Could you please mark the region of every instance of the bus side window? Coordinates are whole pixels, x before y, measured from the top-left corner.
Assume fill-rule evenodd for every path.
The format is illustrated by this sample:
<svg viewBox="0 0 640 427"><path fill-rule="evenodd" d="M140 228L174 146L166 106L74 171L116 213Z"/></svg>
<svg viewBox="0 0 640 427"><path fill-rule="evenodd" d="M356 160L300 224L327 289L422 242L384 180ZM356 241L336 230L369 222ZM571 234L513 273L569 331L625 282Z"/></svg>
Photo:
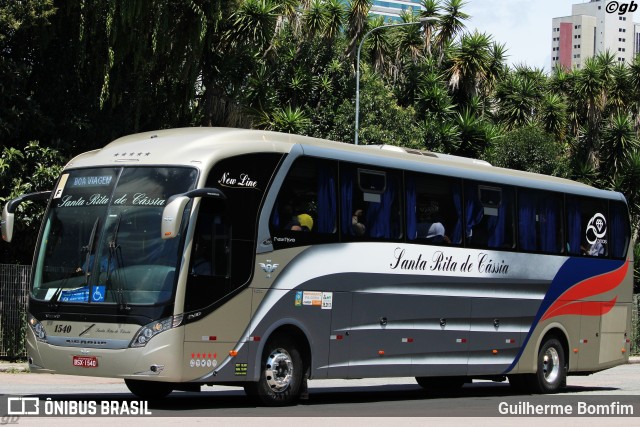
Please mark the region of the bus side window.
<svg viewBox="0 0 640 427"><path fill-rule="evenodd" d="M340 174L340 194L341 210L340 227L343 238L350 240L399 240L403 234L402 209L402 190L400 174L394 171L384 171L361 168L348 164L342 164Z"/></svg>
<svg viewBox="0 0 640 427"><path fill-rule="evenodd" d="M269 222L270 229L275 248L297 246L318 243L329 242L337 240L337 227L336 162L329 160L302 157L295 162L284 181L279 191Z"/></svg>
<svg viewBox="0 0 640 427"><path fill-rule="evenodd" d="M567 233L568 249L570 254L598 257L608 256L608 237L609 219L607 206L605 201L581 197L568 196L566 200L567 222Z"/></svg>
<svg viewBox="0 0 640 427"><path fill-rule="evenodd" d="M629 216L626 205L621 202L610 202L610 209L611 227L609 235L610 237L610 247L612 257L620 259L625 258L627 254L628 247L630 240Z"/></svg>
<svg viewBox="0 0 640 427"><path fill-rule="evenodd" d="M556 193L535 190L519 189L518 194L518 210L519 222L518 226L519 236L519 249L526 251L532 251L545 253L558 254L566 252L566 247L562 244L564 231L562 209L563 205L562 196Z"/></svg>
<svg viewBox="0 0 640 427"><path fill-rule="evenodd" d="M515 226L514 222L515 218L513 202L514 200L513 187L501 186L491 183L466 182L464 186L465 206L464 212L465 224L464 230L467 247L503 249L514 249Z"/></svg>
<svg viewBox="0 0 640 427"><path fill-rule="evenodd" d="M461 187L459 179L455 179L424 174L407 174L405 179L406 191L406 216L407 239L416 243L458 245L462 243L462 223Z"/></svg>

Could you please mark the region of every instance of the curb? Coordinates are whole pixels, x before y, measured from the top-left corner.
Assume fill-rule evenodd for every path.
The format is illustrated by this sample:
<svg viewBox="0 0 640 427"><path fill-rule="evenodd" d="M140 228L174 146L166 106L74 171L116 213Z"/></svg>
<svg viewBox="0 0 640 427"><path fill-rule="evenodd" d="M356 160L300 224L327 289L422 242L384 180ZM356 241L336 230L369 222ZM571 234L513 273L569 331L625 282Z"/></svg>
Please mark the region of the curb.
<svg viewBox="0 0 640 427"><path fill-rule="evenodd" d="M26 372L26 373L30 372L29 368L27 363L16 363L6 362L0 361L0 373L21 373Z"/></svg>

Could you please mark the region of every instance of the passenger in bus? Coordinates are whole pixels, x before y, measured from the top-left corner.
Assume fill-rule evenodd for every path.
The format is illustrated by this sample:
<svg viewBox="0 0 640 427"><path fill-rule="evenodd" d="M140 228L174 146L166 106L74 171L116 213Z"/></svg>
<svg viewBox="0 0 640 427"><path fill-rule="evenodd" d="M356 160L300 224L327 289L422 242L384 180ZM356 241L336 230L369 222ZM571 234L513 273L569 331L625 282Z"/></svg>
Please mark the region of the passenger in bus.
<svg viewBox="0 0 640 427"><path fill-rule="evenodd" d="M363 222L364 214L362 209L357 209L354 213L352 217L352 229L354 234L359 237L364 236L366 231L366 227Z"/></svg>
<svg viewBox="0 0 640 427"><path fill-rule="evenodd" d="M605 248L601 241L600 240L596 240L593 244L590 245L588 249L583 245L582 247L581 245L582 255L594 256L596 257L605 255Z"/></svg>
<svg viewBox="0 0 640 427"><path fill-rule="evenodd" d="M424 236L430 243L435 244L449 244L452 242L449 238L445 233L445 229L444 225L440 222L436 222L432 223L421 223L417 225L418 238Z"/></svg>
<svg viewBox="0 0 640 427"><path fill-rule="evenodd" d="M293 231L312 231L314 222L312 217L308 214L305 213L297 215L287 226L286 229Z"/></svg>

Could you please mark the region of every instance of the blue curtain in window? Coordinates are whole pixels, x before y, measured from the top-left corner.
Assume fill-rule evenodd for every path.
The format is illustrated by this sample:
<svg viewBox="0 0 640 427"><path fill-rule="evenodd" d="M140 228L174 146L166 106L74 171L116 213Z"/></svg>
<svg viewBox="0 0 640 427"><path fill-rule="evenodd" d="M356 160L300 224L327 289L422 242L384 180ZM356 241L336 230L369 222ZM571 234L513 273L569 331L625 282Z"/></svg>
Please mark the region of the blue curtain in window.
<svg viewBox="0 0 640 427"><path fill-rule="evenodd" d="M626 227L627 219L627 212L623 205L619 204L613 205L612 203L611 210L612 213L611 218L611 227L609 235L609 244L612 252L612 256L618 258L624 258L626 255L625 249L626 249L628 239Z"/></svg>
<svg viewBox="0 0 640 427"><path fill-rule="evenodd" d="M341 189L341 204L342 208L341 213L341 219L340 221L342 234L352 236L354 235L351 224L353 213L353 202L352 198L353 194L354 171L346 169L341 169L340 176L341 181L340 185Z"/></svg>
<svg viewBox="0 0 640 427"><path fill-rule="evenodd" d="M335 229L336 197L335 182L335 178L331 168L326 165L321 165L318 169L318 188L317 192L318 196L317 206L318 226L317 231L320 233L333 233Z"/></svg>
<svg viewBox="0 0 640 427"><path fill-rule="evenodd" d="M537 249L536 229L536 212L537 198L535 194L521 190L519 200L519 221L518 225L519 237L519 245L521 250L534 251Z"/></svg>
<svg viewBox="0 0 640 427"><path fill-rule="evenodd" d="M541 251L549 253L559 253L558 235L560 231L557 219L559 210L559 205L557 197L544 197L539 200L540 206L539 224L540 242Z"/></svg>
<svg viewBox="0 0 640 427"><path fill-rule="evenodd" d="M466 237L471 238L473 235L473 228L480 223L484 215L484 210L478 196L478 187L474 183L469 185L465 186L465 197L466 201L465 205L466 219Z"/></svg>
<svg viewBox="0 0 640 427"><path fill-rule="evenodd" d="M503 189L502 194L502 199L499 204L497 216L489 216L487 223L488 233L489 236L488 241L488 247L493 248L503 248L505 241L505 234L506 218L511 205L511 191Z"/></svg>
<svg viewBox="0 0 640 427"><path fill-rule="evenodd" d="M367 204L366 216L368 235L373 238L391 238L393 234L392 229L394 225L391 218L393 201L395 197L395 181L389 176L387 176L386 191L380 196L380 203L369 202Z"/></svg>
<svg viewBox="0 0 640 427"><path fill-rule="evenodd" d="M416 215L417 205L417 198L415 180L414 176L407 176L406 184L406 188L407 218L406 217L407 225L407 236L408 240L414 240L417 236L417 219Z"/></svg>
<svg viewBox="0 0 640 427"><path fill-rule="evenodd" d="M568 241L568 250L570 254L581 254L581 218L580 214L579 201L574 199L567 199L567 225L568 231L567 235Z"/></svg>
<svg viewBox="0 0 640 427"><path fill-rule="evenodd" d="M463 216L462 205L462 199L460 185L454 184L451 188L453 200L453 203L455 207L458 219L455 224L453 232L450 238L453 244L462 244L462 220Z"/></svg>

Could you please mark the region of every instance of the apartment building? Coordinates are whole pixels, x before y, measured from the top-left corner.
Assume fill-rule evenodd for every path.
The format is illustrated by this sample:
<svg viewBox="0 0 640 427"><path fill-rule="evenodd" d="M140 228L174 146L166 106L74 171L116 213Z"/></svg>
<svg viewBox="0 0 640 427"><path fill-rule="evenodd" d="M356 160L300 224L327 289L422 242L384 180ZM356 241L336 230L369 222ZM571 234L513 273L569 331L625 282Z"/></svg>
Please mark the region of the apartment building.
<svg viewBox="0 0 640 427"><path fill-rule="evenodd" d="M594 55L607 50L614 54L618 62L632 62L634 56L637 51L639 26L633 22L633 12L626 8L623 14L620 9L612 10L611 6L607 7L608 0L593 0L586 2L572 5L572 15L552 19L552 40L551 67L560 64L567 68L580 68L586 59ZM623 3L628 5L632 3L619 2L618 5Z"/></svg>

